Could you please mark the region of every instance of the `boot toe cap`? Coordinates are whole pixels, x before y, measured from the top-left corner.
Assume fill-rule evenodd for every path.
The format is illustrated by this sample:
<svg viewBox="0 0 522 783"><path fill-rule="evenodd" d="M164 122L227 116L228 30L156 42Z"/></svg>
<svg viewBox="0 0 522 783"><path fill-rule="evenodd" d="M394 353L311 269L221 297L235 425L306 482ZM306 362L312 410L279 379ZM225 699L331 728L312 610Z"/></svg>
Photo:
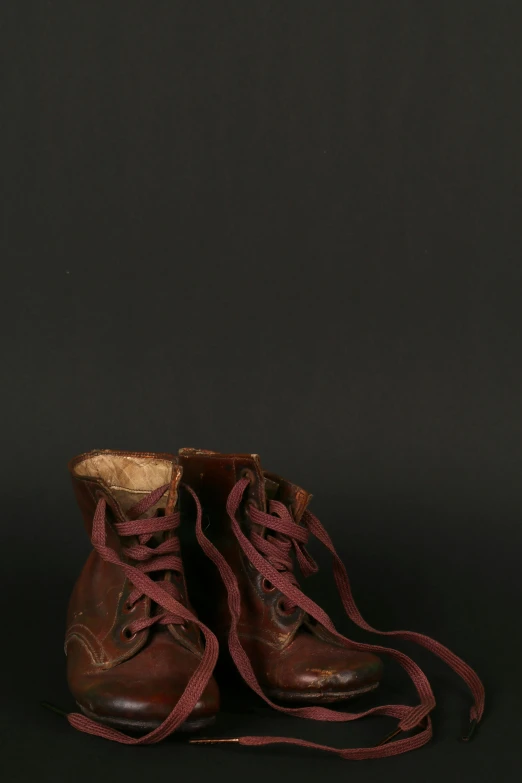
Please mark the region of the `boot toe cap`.
<svg viewBox="0 0 522 783"><path fill-rule="evenodd" d="M77 671L75 677L69 677L69 684L78 704L85 715L104 724L126 732L145 733L154 729L168 717L184 693L191 678L200 662L200 658L187 649L177 644L167 633L155 635L137 655L110 668L93 670L86 660L81 674ZM212 722L219 708L219 690L216 681L211 678L188 716L178 730L191 730L207 725Z"/></svg>
<svg viewBox="0 0 522 783"><path fill-rule="evenodd" d="M166 719L178 702L187 683L156 682L148 680L144 689L138 682L127 693L121 688L112 689L105 687L101 690L93 689L85 693L79 706L84 714L109 726L137 734L152 731ZM219 692L217 684L212 677L190 714L177 730L192 730L209 725L214 719L219 707Z"/></svg>
<svg viewBox="0 0 522 783"><path fill-rule="evenodd" d="M348 649L311 637L306 638L306 643L300 643L297 639L281 657L266 691L275 698L304 703L323 703L344 700L375 689L378 685L382 675L382 662L378 657L370 653Z"/></svg>

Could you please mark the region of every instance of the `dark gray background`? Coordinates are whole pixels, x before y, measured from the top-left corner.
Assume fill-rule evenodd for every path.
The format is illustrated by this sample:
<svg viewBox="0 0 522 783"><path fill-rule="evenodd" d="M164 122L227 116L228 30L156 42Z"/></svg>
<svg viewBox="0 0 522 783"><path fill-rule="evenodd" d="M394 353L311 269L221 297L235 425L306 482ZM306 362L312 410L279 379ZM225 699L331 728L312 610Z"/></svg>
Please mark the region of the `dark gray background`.
<svg viewBox="0 0 522 783"><path fill-rule="evenodd" d="M520 566L522 495L521 139L522 7L519 2L223 2L3 1L0 12L2 340L3 344L2 577L2 754L12 770L9 780L141 780L155 775L210 779L214 772L257 780L349 775L351 780L517 781L520 774ZM363 614L378 628L411 627L439 638L475 666L487 686L487 718L470 746L456 742L469 701L457 680L427 654L417 654L436 691L435 739L427 748L397 759L357 763L295 749L195 748L175 741L151 748L124 748L74 732L65 721L38 706L41 698L72 709L64 678L63 634L66 602L90 546L74 505L65 466L74 454L92 448L175 450L181 446L260 452L265 466L305 486L316 495L313 508L330 530L349 569ZM220 733L292 734L341 745L374 744L391 728L384 722L332 727L265 713L223 714ZM324 559L324 568L309 586L349 634L356 633L341 616ZM407 699L409 687L389 668L381 698Z"/></svg>

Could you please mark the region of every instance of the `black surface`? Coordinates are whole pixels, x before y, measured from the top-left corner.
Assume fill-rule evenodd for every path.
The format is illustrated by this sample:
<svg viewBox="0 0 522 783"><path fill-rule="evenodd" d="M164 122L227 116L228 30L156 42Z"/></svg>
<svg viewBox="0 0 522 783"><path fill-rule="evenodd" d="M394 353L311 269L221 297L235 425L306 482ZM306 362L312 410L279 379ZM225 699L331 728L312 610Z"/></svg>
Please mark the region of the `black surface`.
<svg viewBox="0 0 522 783"><path fill-rule="evenodd" d="M104 2L4 1L0 7L1 85L2 430L2 757L10 781L150 780L157 776L275 780L347 775L351 780L514 781L520 780L520 565L522 496L521 137L520 2ZM89 548L64 469L69 457L94 447L172 450L182 446L259 452L266 466L312 490L315 511L326 523L348 565L362 612L378 628L413 628L436 636L476 667L487 687L487 717L471 745L456 742L469 700L456 680L426 653L416 657L433 679L438 703L433 744L397 759L357 763L295 749L196 748L177 741L150 748L125 748L83 735L38 705L41 698L72 709L64 678L63 630L67 598ZM383 720L338 727L282 718L229 701L216 730L223 734L293 734L343 745L376 742L390 727ZM323 558L324 569L309 585L348 633ZM410 691L389 666L382 698L403 700Z"/></svg>

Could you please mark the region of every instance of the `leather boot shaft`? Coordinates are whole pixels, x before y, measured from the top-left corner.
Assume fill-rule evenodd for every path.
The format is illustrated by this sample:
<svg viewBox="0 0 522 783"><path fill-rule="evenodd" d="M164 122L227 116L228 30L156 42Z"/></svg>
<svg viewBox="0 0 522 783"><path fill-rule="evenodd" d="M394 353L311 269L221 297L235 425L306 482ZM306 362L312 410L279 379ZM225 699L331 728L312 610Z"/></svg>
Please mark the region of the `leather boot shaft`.
<svg viewBox="0 0 522 783"><path fill-rule="evenodd" d="M65 645L69 687L84 714L107 725L126 731L148 732L160 725L174 708L201 659L204 647L200 631L194 622L166 622L159 607L146 593L140 594L119 563L106 558L95 548L90 554L73 591L69 604ZM174 521L170 530L168 519L176 519L179 485L182 473L177 457L167 454L114 451L96 451L74 458L69 465L74 490L89 537L93 534L93 522L101 501L105 507L105 548L124 564L133 564L144 573L153 567L155 557L168 558L160 563L180 566L154 572L154 577L184 606L191 610ZM211 680L204 696L195 707L188 723L195 726L213 717L218 708L218 690ZM135 518L133 511L149 496L163 487L164 491L139 514L142 527L150 520L153 532L145 538L138 534L122 535ZM161 520L167 520L166 529L162 529ZM176 554L161 555L164 549Z"/></svg>
<svg viewBox="0 0 522 783"><path fill-rule="evenodd" d="M265 512L272 501L277 501L287 508L295 523L299 525L311 497L305 490L271 473L264 472L258 456L245 454L222 454L194 449L182 449L179 454L185 480L198 494L206 523L205 534L224 556L235 575L241 596L241 614L238 624L238 633L261 685L271 697L291 702L309 704L340 701L377 687L382 671L381 661L372 654L346 649L323 627L311 619L303 609L287 600L287 596L265 579L244 555L232 531L226 501L239 479L249 479L238 516L246 536L257 535L286 551L289 545L286 537L275 535L253 519L252 508ZM213 605L210 615L213 629L219 639L225 642L230 621L226 592L220 584L220 577L214 572L215 583L208 592Z"/></svg>

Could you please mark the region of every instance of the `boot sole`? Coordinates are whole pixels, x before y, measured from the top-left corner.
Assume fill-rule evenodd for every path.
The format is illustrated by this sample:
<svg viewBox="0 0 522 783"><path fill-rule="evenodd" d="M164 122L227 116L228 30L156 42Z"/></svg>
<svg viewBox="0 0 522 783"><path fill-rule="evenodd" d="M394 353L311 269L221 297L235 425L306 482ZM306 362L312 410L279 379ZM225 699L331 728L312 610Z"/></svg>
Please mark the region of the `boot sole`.
<svg viewBox="0 0 522 783"><path fill-rule="evenodd" d="M378 682L360 688L356 690L346 691L292 691L280 689L264 689L267 696L273 700L306 704L323 704L343 701L352 699L367 693L372 692L378 688L379 684Z"/></svg>
<svg viewBox="0 0 522 783"><path fill-rule="evenodd" d="M101 717L93 713L86 709L81 705L77 703L82 713L87 717L99 723L126 733L140 735L148 733L157 728L162 723L157 721L146 722L142 721L122 718ZM189 719L180 725L174 732L185 732L183 733L195 732L208 727L215 723L216 715L192 720Z"/></svg>

